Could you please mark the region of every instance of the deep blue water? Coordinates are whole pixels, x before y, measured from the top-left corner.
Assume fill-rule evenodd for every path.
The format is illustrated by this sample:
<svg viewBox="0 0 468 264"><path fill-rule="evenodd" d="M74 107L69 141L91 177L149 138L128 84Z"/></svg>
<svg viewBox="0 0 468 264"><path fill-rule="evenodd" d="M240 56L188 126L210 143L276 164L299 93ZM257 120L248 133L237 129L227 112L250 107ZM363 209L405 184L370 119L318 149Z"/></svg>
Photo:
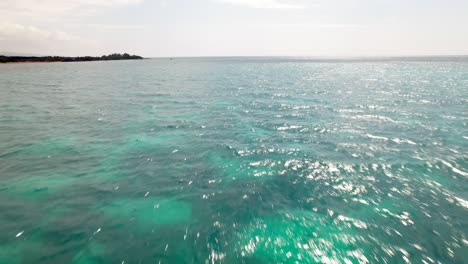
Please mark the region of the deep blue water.
<svg viewBox="0 0 468 264"><path fill-rule="evenodd" d="M468 61L336 61L324 62L282 58L199 58L195 59L156 59L137 61L25 64L0 65L0 263L324 263L468 263Z"/></svg>

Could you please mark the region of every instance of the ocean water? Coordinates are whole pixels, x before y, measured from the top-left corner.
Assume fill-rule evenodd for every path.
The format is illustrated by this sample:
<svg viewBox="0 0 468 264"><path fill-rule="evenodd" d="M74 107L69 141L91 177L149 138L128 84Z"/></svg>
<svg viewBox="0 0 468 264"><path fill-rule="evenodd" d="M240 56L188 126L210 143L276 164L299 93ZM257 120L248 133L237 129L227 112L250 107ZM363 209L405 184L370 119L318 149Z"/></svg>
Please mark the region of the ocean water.
<svg viewBox="0 0 468 264"><path fill-rule="evenodd" d="M0 263L350 263L468 263L468 61L411 61L323 62L282 58L201 58L197 59L156 59L137 61L25 64L0 65Z"/></svg>

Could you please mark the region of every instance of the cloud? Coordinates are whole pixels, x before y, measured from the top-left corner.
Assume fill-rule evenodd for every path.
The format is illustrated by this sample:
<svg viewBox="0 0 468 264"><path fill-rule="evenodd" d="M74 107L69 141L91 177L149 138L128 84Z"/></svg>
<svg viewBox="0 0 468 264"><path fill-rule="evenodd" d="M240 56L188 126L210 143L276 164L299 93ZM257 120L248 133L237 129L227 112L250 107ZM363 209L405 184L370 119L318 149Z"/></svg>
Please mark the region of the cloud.
<svg viewBox="0 0 468 264"><path fill-rule="evenodd" d="M64 54L68 54L79 55L90 50L95 50L99 45L99 39L86 37L87 32L73 25L73 23L80 25L94 15L99 14L113 8L118 8L142 3L146 0L0 0L0 44L2 51L16 51L32 53L51 54L57 55Z"/></svg>
<svg viewBox="0 0 468 264"><path fill-rule="evenodd" d="M350 30L363 29L367 27L367 26L359 24L326 24L304 23L288 23L284 24L274 24L262 25L266 27L285 28L292 28L313 29L328 29L332 30L336 29L337 30Z"/></svg>
<svg viewBox="0 0 468 264"><path fill-rule="evenodd" d="M215 0L213 1L224 3L235 5L243 6L252 8L263 9L304 9L305 7L304 5L290 2L286 2L281 0Z"/></svg>
<svg viewBox="0 0 468 264"><path fill-rule="evenodd" d="M38 7L42 8L63 9L73 8L85 6L95 6L108 7L126 5L133 4L137 4L142 2L145 0L69 0L65 1L61 0L2 0L1 6L13 7L20 8L27 8L32 9Z"/></svg>
<svg viewBox="0 0 468 264"><path fill-rule="evenodd" d="M53 40L64 41L79 40L79 38L71 35L67 33L60 31L49 31L38 28L34 26L27 26L15 23L5 21L0 23L0 37L4 39L7 38L22 38L32 40Z"/></svg>
<svg viewBox="0 0 468 264"><path fill-rule="evenodd" d="M144 0L65 0L0 0L0 15L4 17L8 16L11 18L15 16L41 17L54 16L67 16L71 14L81 14L85 11L93 11L101 9L142 3Z"/></svg>
<svg viewBox="0 0 468 264"><path fill-rule="evenodd" d="M39 50L51 54L63 53L62 49L68 48L72 46L89 46L94 44L92 42L77 36L75 36L65 32L57 30L46 30L35 26L27 25L5 21L0 21L0 40L2 44L2 51L16 51L36 53Z"/></svg>

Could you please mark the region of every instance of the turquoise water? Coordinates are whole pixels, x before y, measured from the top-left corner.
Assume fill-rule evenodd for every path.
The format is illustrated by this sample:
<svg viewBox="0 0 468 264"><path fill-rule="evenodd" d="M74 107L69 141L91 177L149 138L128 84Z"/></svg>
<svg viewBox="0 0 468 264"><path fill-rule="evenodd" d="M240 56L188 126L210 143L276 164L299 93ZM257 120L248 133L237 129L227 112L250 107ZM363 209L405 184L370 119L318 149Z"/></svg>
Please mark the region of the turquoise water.
<svg viewBox="0 0 468 264"><path fill-rule="evenodd" d="M213 59L161 59L130 61L0 65L0 263L326 263L468 263L468 62L345 62L321 63L301 59Z"/></svg>

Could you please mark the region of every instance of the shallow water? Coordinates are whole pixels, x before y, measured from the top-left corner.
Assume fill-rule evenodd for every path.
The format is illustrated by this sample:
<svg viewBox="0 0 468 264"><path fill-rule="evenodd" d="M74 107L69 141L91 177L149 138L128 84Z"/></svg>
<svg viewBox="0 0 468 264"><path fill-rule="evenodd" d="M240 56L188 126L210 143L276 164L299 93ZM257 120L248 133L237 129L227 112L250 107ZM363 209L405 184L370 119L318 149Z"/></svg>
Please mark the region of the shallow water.
<svg viewBox="0 0 468 264"><path fill-rule="evenodd" d="M468 62L383 62L327 63L282 59L247 59L159 59L134 61L0 65L0 263L340 263L468 263Z"/></svg>

